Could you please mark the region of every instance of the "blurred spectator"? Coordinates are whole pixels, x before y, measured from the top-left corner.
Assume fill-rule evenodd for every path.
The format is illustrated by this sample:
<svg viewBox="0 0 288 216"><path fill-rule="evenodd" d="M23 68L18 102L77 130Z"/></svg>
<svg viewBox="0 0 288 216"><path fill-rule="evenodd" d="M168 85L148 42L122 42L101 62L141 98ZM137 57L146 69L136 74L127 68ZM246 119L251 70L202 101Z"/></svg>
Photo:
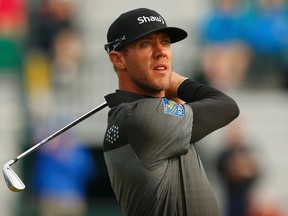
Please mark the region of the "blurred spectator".
<svg viewBox="0 0 288 216"><path fill-rule="evenodd" d="M33 192L38 201L39 207L39 212L40 216L84 216L86 211L86 188L90 180L95 177L96 171L92 157L89 151L85 148L83 144L76 140L74 136L69 132L65 132L65 133L55 138L44 146L37 150L35 159L32 170L32 182L31 187L33 188Z"/></svg>
<svg viewBox="0 0 288 216"><path fill-rule="evenodd" d="M27 28L27 0L0 0L0 32L6 34L14 33L16 32L19 34L23 34L23 32L26 32Z"/></svg>
<svg viewBox="0 0 288 216"><path fill-rule="evenodd" d="M33 47L40 50L45 52L51 54L52 45L56 35L60 31L64 28L72 26L73 24L75 12L75 4L74 0L41 0L31 15L31 42Z"/></svg>
<svg viewBox="0 0 288 216"><path fill-rule="evenodd" d="M243 40L243 30L242 26L243 22L242 21L246 14L246 11L242 1L238 0L214 0L210 12L205 20L203 24L204 24L202 31L202 37L204 44L223 44L232 43Z"/></svg>
<svg viewBox="0 0 288 216"><path fill-rule="evenodd" d="M0 155L0 159L3 163L4 158L11 157L8 155L14 155L20 150L24 135L23 130L25 124L24 115L25 104L23 102L23 70L24 46L26 42L27 22L27 0L0 0L0 102L0 127L1 145L4 149ZM15 207L18 203L19 196L10 193L3 185L0 189L0 193L3 198L0 205L1 211L1 215L12 215L16 209Z"/></svg>
<svg viewBox="0 0 288 216"><path fill-rule="evenodd" d="M288 55L287 57L288 49L288 8L285 0L257 0L257 4L252 8L245 21L245 39L252 49L254 55L249 75L250 81L253 86L261 86L284 87L288 88Z"/></svg>
<svg viewBox="0 0 288 216"><path fill-rule="evenodd" d="M71 103L75 98L73 93L78 75L78 71L80 63L82 50L80 36L74 25L76 11L75 4L75 0L40 0L32 7L30 17L31 26L29 40L30 38L29 51L26 60L26 80L31 116L35 119L47 119L52 114L58 111L59 109L66 113L67 106L71 107Z"/></svg>
<svg viewBox="0 0 288 216"><path fill-rule="evenodd" d="M201 63L202 65L203 75L206 82L215 87L224 90L232 90L241 87L246 77L246 74L250 65L251 55L249 48L243 44L239 43L229 44L211 44L205 47L203 51L202 59Z"/></svg>
<svg viewBox="0 0 288 216"><path fill-rule="evenodd" d="M252 198L249 207L249 211L247 215L244 216L287 216L287 215L283 209L278 199L270 194L268 193L263 192L259 192L252 196Z"/></svg>
<svg viewBox="0 0 288 216"><path fill-rule="evenodd" d="M207 82L216 87L224 90L236 88L241 86L246 74L250 61L251 55L249 47L245 43L243 36L243 19L245 18L246 12L242 1L236 0L215 0L213 7L203 24L203 27L201 31L201 37L203 49L201 64L202 76Z"/></svg>
<svg viewBox="0 0 288 216"><path fill-rule="evenodd" d="M53 42L53 46L51 64L52 91L53 101L56 106L54 106L54 111L58 113L67 113L67 109L75 108L75 99L76 101L75 95L79 94L79 72L82 60L82 42L78 31L74 28L68 27L70 28L64 28L59 32L57 34Z"/></svg>
<svg viewBox="0 0 288 216"><path fill-rule="evenodd" d="M53 58L52 62L53 82L55 88L61 88L61 85L64 89L68 85L72 83L77 80L78 71L81 61L82 49L82 45L81 40L79 34L75 28L64 28L56 34L53 43Z"/></svg>
<svg viewBox="0 0 288 216"><path fill-rule="evenodd" d="M249 194L251 190L253 185L259 176L259 169L255 158L251 150L246 143L243 132L243 128L237 124L230 126L227 134L226 141L225 149L221 152L218 159L217 164L218 171L223 182L225 193L225 208L224 208L226 216L246 216L248 210L249 204Z"/></svg>
<svg viewBox="0 0 288 216"><path fill-rule="evenodd" d="M22 75L23 48L25 41L25 35L27 28L27 15L26 0L0 0L0 76L2 73L9 74L13 74Z"/></svg>

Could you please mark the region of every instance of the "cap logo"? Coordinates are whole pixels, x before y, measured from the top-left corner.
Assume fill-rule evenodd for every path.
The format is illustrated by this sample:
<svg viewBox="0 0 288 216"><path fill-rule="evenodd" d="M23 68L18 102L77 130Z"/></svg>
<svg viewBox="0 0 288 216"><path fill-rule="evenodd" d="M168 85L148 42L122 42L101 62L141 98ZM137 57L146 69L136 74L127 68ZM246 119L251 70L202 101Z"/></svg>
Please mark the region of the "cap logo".
<svg viewBox="0 0 288 216"><path fill-rule="evenodd" d="M160 16L159 17L155 16L149 16L151 17L144 16L139 17L137 18L138 22L139 25L140 23L140 25L147 22L161 22L162 24L166 24L165 23L164 19Z"/></svg>

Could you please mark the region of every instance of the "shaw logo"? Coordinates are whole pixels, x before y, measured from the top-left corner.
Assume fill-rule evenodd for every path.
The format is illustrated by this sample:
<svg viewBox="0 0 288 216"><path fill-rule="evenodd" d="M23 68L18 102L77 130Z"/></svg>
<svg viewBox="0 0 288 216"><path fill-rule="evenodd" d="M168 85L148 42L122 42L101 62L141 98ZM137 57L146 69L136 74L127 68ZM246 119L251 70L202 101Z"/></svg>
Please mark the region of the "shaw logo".
<svg viewBox="0 0 288 216"><path fill-rule="evenodd" d="M146 16L142 16L137 18L139 24L142 24L148 22L161 22L162 24L166 24L165 23L164 19L160 16L159 17L153 16L148 17Z"/></svg>

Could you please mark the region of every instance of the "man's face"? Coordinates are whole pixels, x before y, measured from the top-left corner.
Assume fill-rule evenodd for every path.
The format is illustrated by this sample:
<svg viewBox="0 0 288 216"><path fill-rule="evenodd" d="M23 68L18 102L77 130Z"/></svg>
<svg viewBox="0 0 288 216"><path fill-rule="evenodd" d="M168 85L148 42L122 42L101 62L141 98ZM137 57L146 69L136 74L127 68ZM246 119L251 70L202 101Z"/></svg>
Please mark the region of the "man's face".
<svg viewBox="0 0 288 216"><path fill-rule="evenodd" d="M132 43L128 45L124 49L124 59L125 69L128 76L129 81L137 89L139 93L147 94L153 96L159 95L164 90L170 85L171 76L172 68L172 55L170 43L170 39L168 35L164 33L154 33Z"/></svg>

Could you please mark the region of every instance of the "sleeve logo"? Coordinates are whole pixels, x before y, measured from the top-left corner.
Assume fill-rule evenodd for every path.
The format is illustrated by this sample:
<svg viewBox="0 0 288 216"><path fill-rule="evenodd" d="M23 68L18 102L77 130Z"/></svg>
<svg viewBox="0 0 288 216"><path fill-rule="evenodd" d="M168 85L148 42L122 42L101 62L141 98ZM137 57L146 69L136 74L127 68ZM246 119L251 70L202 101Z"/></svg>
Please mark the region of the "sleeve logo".
<svg viewBox="0 0 288 216"><path fill-rule="evenodd" d="M119 138L119 127L118 127L114 125L112 126L107 130L106 137L106 141L110 143L111 144L117 143L116 142Z"/></svg>
<svg viewBox="0 0 288 216"><path fill-rule="evenodd" d="M164 106L164 114L174 115L175 116L180 117L184 116L184 110L183 105L177 103L173 101L169 100L165 98L162 98L162 99Z"/></svg>

